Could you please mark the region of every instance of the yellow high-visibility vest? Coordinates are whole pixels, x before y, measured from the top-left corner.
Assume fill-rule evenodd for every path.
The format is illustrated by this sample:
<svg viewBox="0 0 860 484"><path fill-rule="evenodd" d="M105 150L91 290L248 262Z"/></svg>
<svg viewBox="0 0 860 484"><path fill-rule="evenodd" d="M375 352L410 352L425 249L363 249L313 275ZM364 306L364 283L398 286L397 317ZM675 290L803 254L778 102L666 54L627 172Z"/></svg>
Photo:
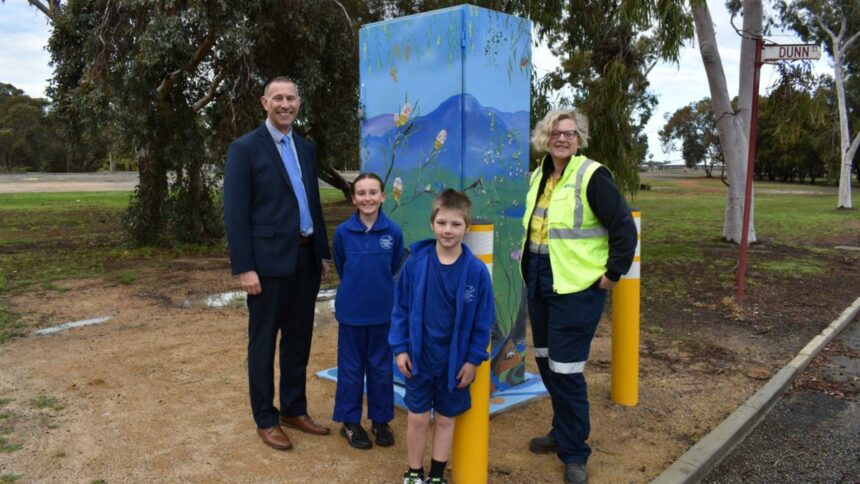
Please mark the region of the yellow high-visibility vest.
<svg viewBox="0 0 860 484"><path fill-rule="evenodd" d="M572 156L561 178L557 182L551 196L550 203L546 213L549 240L547 244L535 244L528 240L529 223L535 208L540 182L543 175L543 164L533 173L526 199L526 209L523 221L524 234L522 246L524 252L549 253L553 277L553 288L556 293L565 294L581 291L589 287L605 273L608 256L608 232L595 215L587 200L587 186L594 172L603 165L584 156ZM553 163L548 156L543 163Z"/></svg>

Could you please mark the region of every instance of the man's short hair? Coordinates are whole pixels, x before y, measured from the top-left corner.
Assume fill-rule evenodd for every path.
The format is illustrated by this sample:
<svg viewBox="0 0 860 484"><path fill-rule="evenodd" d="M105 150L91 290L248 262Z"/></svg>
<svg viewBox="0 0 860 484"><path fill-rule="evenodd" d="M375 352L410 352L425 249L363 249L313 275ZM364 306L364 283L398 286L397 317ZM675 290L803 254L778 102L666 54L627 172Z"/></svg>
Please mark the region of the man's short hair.
<svg viewBox="0 0 860 484"><path fill-rule="evenodd" d="M268 80L264 87L263 93L264 97L268 91L268 89L271 84L281 82L286 83L290 83L296 86L297 95L300 97L298 82L287 76L277 76Z"/></svg>
<svg viewBox="0 0 860 484"><path fill-rule="evenodd" d="M449 188L440 193L433 201L431 207L431 215L430 220L432 224L435 220L437 213L442 209L460 211L467 226L471 225L472 204L469 198L465 193Z"/></svg>

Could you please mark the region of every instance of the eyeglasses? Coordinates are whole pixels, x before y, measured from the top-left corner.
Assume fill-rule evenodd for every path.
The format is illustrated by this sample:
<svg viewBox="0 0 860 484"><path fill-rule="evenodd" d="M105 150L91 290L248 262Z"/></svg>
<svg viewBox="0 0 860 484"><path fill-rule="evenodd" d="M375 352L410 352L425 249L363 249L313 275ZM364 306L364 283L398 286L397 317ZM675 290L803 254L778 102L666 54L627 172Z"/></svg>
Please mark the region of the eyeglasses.
<svg viewBox="0 0 860 484"><path fill-rule="evenodd" d="M553 131L549 134L551 139L556 140L562 137L562 136L566 139L574 139L577 135L577 131L573 130L566 131Z"/></svg>

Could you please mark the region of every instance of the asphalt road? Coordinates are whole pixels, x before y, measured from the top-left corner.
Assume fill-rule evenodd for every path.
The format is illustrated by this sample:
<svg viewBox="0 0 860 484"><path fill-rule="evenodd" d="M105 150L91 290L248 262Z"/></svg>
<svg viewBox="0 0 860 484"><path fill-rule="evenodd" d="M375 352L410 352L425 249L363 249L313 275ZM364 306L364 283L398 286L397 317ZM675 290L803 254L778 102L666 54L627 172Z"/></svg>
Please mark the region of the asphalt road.
<svg viewBox="0 0 860 484"><path fill-rule="evenodd" d="M703 482L710 483L860 483L860 318L855 318L797 378L792 389L785 394L765 418Z"/></svg>
<svg viewBox="0 0 860 484"><path fill-rule="evenodd" d="M111 173L103 172L81 173L36 173L0 174L0 193L64 192L128 191L133 191L138 183L138 173L132 171ZM358 173L351 171L342 172L343 176L349 180L354 179ZM320 180L320 187L331 187L326 183Z"/></svg>

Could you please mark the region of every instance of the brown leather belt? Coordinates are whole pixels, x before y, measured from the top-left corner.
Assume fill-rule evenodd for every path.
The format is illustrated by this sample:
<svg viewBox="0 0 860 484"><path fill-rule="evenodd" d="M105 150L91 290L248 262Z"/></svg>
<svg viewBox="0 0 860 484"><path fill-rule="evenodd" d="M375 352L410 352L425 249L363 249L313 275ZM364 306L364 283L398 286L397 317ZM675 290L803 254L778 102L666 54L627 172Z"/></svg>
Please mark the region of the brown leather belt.
<svg viewBox="0 0 860 484"><path fill-rule="evenodd" d="M313 243L313 236L301 236L300 234L299 240L299 244L302 245L308 245Z"/></svg>

